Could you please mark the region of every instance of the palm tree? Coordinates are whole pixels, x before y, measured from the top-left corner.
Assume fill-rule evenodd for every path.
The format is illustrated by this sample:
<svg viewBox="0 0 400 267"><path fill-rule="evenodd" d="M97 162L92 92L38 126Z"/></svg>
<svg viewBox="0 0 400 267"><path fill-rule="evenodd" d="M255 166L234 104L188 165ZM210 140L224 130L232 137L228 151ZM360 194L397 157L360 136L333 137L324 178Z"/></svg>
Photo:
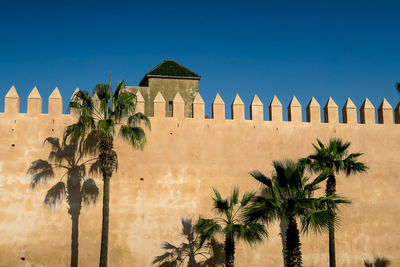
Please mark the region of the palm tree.
<svg viewBox="0 0 400 267"><path fill-rule="evenodd" d="M326 178L327 172L323 173L309 183L309 178L305 176L304 165L290 161L283 162L273 161L274 172L270 178L256 170L250 173L252 177L262 184L263 189L259 195L255 196L246 212L247 221L256 221L260 220L265 223L269 223L277 219L284 220L287 224L285 245L286 244L285 266L292 267L298 267L303 266L302 261L301 245L297 220L301 221L301 229L305 234L311 229L316 232L320 232L328 227L331 221L334 220L333 212L327 208L328 204L334 207L339 204L348 202L335 195L317 198L313 197L314 191L319 188L318 184Z"/></svg>
<svg viewBox="0 0 400 267"><path fill-rule="evenodd" d="M198 222L196 225L196 229L200 234L200 244L213 238L217 232L225 235L225 263L226 267L234 267L235 243L235 239L243 240L251 245L262 242L265 237L267 237L267 232L263 224L245 221L243 216L243 212L250 202L255 193L251 192L245 193L242 197L241 201L239 203L239 189L235 187L229 198L222 198L219 192L214 188L215 198L213 198L214 206L214 213L220 217L209 219L200 217Z"/></svg>
<svg viewBox="0 0 400 267"><path fill-rule="evenodd" d="M34 189L39 183L47 181L55 177L55 169L59 169L64 171L59 182L54 185L47 193L44 201L46 205L54 206L63 200L66 195L67 202L69 206L68 213L70 214L72 222L71 241L71 255L70 266L74 267L78 266L78 237L79 217L82 205L82 200L85 205L90 205L96 202L98 195L98 189L93 179L85 179L86 175L86 165L90 163L89 173L95 173L98 165L97 158L86 160L84 158L85 152L96 143L92 138L81 139L72 139L70 143L61 146L58 138L49 137L44 141L51 146L51 151L47 160L39 159L31 163L27 172L32 175L31 186ZM67 187L63 179L65 176L67 179Z"/></svg>
<svg viewBox="0 0 400 267"><path fill-rule="evenodd" d="M158 263L158 266L182 266L187 260L187 266L190 267L213 266L220 266L223 262L223 255L221 260L221 244L214 239L210 240L207 244L200 245L199 235L196 233L192 218L181 218L182 228L182 236L186 239L178 247L168 242L163 242L162 247L166 252L161 255L156 257L152 263L153 265ZM195 260L200 257L203 258L203 261Z"/></svg>
<svg viewBox="0 0 400 267"><path fill-rule="evenodd" d="M64 142L68 139L92 134L99 138L99 158L100 168L103 178L103 202L102 229L100 259L100 267L107 267L108 249L109 215L110 187L110 182L112 174L117 168L118 161L116 152L113 149L113 142L117 128L119 126L119 135L125 140L129 142L132 147L142 149L146 141L146 136L144 130L139 126L144 125L150 129L150 122L148 118L140 112L136 112L137 99L135 94L127 91L125 82L119 82L116 87L114 93L112 93L111 82L111 75L109 84L97 84L94 89L93 98L88 92L83 90L76 92L69 103L69 107L78 113L79 117L77 122L66 127L64 133Z"/></svg>
<svg viewBox="0 0 400 267"><path fill-rule="evenodd" d="M338 138L331 138L326 146L317 138L318 146L313 144L315 149L315 153L309 156L305 161L312 171L320 172L326 169L330 170L330 175L328 177L325 192L327 197L336 193L336 179L335 174L343 173L347 176L354 174L365 172L368 168L364 163L358 161L358 159L363 153L354 153L348 154L348 149L352 143L348 142L344 142ZM329 251L330 267L336 267L335 252L335 228L333 224L329 230Z"/></svg>

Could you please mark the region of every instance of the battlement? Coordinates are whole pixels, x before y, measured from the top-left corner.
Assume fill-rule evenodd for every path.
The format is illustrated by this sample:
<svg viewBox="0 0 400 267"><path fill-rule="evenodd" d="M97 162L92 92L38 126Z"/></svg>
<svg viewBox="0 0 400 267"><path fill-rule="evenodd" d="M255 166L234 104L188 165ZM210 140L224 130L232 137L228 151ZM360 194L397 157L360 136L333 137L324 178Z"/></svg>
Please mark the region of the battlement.
<svg viewBox="0 0 400 267"><path fill-rule="evenodd" d="M358 118L357 107L349 97L342 108L342 123L339 119L339 107L330 96L323 108L323 122L321 116L321 107L316 99L312 97L305 109L306 115L306 121L302 121L302 113L303 109L301 104L294 95L287 107L288 115L288 122L299 123L318 123L341 124L358 124ZM359 109L360 124L400 124L400 103L398 103L394 110L388 101L384 98L377 110L378 120L376 122L376 113L375 108L367 97ZM269 114L264 114L264 105L256 94L249 106L250 121L261 122L267 118L273 122L283 122L283 105L275 95L268 106ZM205 103L198 92L192 104L192 112L193 116L190 118L185 118L185 102L178 91L173 99L172 112L172 118L180 120L186 119L201 120L206 119L205 114ZM16 89L13 85L5 96L5 107L4 116L20 114L20 99ZM34 87L28 97L27 110L27 116L45 115L42 109L42 99L38 89ZM48 99L48 115L67 116L71 115L62 113L62 107L63 99L58 89L56 87ZM227 120L225 109L225 103L220 95L217 93L212 104L212 120L219 121ZM238 93L231 104L231 117L233 121L245 121L245 105ZM161 92L158 92L153 101L154 118L166 118L166 105L168 105ZM145 100L140 92L141 91L137 91L137 112L144 112L145 108ZM74 93L79 89L77 88Z"/></svg>

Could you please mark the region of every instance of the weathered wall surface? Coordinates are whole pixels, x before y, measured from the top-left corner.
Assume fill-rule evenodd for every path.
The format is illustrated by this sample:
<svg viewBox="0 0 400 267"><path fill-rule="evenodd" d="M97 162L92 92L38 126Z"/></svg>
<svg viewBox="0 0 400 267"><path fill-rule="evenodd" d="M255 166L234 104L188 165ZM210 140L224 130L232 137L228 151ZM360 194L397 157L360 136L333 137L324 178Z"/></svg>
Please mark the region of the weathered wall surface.
<svg viewBox="0 0 400 267"><path fill-rule="evenodd" d="M172 110L169 110L169 101L173 102L177 92L179 92L184 101L185 101L184 110L185 117L192 117L192 105L193 101L199 90L199 79L183 78L164 78L160 77L158 78L153 77L149 78L146 78L148 87L128 86L127 89L135 94L139 90L145 101L145 114L148 116L153 116L154 114L153 103L158 92L162 94L166 102L165 109L165 113L167 117L172 117Z"/></svg>
<svg viewBox="0 0 400 267"><path fill-rule="evenodd" d="M143 152L131 150L123 141L117 140L115 147L119 155L119 171L112 179L111 188L109 255L110 266L150 266L154 257L162 253L160 246L164 240L178 245L182 240L180 233L182 216L211 216L211 205L212 187L218 188L224 196L235 186L240 186L241 192L257 189L259 185L249 177L248 172L257 169L268 175L272 171L271 160L296 159L312 152L312 143L318 138L326 142L330 137L339 137L352 142L351 150L364 152L362 159L370 168L369 173L346 178L339 175L337 189L340 194L350 199L354 203L341 209L341 226L336 234L337 266L362 266L364 259L379 255L387 256L395 266L400 265L400 230L398 226L400 203L397 196L400 189L400 179L398 169L400 162L400 126L387 119L384 124L322 123L315 119L316 113L309 117L311 122L281 121L282 116L272 116L272 121L259 120L260 102L254 102L252 120L244 120L237 113L234 120L218 119L217 107L214 119L173 117L168 119L158 112L156 117L151 118L152 130L148 134L148 142ZM0 266L23 266L26 262L40 266L69 266L71 223L65 202L56 209L44 208L43 201L46 191L52 183L42 185L39 189L29 189L30 177L26 176L26 170L33 160L47 157L50 148L42 146L44 138L51 136L61 137L64 127L74 121L73 116L54 112L50 114L18 114L9 109L0 114L0 222ZM79 261L81 266L98 266L101 226L101 195L96 207L82 208L79 229ZM268 227L270 237L262 244L253 249L242 243L237 243L236 266L283 266L282 243L279 233L279 223ZM327 234L317 236L311 233L301 237L305 266L328 266L328 241ZM238 100L232 112L243 112ZM270 109L273 113L280 110L273 105ZM97 178L98 187L102 188L102 181ZM300 111L292 105L292 112ZM199 109L204 108L204 104L198 104ZM298 114L291 114L293 121Z"/></svg>
<svg viewBox="0 0 400 267"><path fill-rule="evenodd" d="M180 94L187 104L185 106L185 117L192 117L192 108L191 104L199 90L199 80L187 79L160 78L149 78L150 95L150 103L153 103L157 93L161 92L168 105L169 101L173 101L177 92L181 93ZM168 106L167 104L165 107L166 116L171 117L173 113L168 110ZM152 115L154 114L150 113Z"/></svg>

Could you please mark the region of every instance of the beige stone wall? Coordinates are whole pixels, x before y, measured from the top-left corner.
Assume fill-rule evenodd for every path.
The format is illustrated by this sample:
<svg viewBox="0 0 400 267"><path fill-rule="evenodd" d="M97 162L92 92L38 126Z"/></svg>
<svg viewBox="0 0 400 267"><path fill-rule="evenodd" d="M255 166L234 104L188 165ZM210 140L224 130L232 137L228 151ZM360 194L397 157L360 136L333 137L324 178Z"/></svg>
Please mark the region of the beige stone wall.
<svg viewBox="0 0 400 267"><path fill-rule="evenodd" d="M249 177L248 172L257 169L269 175L272 170L271 160L294 159L308 155L317 137L326 142L330 137L339 137L352 142L351 150L364 152L362 159L370 168L369 173L346 178L339 175L337 189L340 194L349 198L354 204L341 208L341 226L336 234L337 266L362 266L364 259L379 255L387 256L395 267L400 265L400 230L398 226L400 203L397 197L400 189L400 179L398 170L400 163L400 126L387 120L382 124L333 123L248 120L232 120L176 117L172 118L156 117L151 119L152 131L148 133L148 143L143 151L134 151L123 141L117 139L115 147L119 155L119 171L112 179L111 188L109 255L110 266L150 266L154 257L162 253L160 246L164 240L178 245L182 240L180 236L180 217L187 216L211 215L211 205L212 187L218 188L226 196L234 186L240 186L241 192L257 189L259 185ZM44 208L43 201L46 191L53 183L45 184L34 190L29 188L30 177L26 176L26 171L31 161L48 156L49 148L41 146L47 136L61 136L65 126L74 121L72 115L0 113L0 225L0 266L23 266L28 263L38 266L69 266L71 223L65 203L55 209ZM81 212L79 234L79 261L81 266L98 266L101 226L101 195L96 207L83 208ZM283 266L282 243L279 233L279 223L268 227L270 238L256 248L251 248L242 243L238 243L236 256L237 266ZM327 234L317 236L311 233L301 236L304 266L328 266L328 241ZM101 180L97 179L98 187L102 188Z"/></svg>

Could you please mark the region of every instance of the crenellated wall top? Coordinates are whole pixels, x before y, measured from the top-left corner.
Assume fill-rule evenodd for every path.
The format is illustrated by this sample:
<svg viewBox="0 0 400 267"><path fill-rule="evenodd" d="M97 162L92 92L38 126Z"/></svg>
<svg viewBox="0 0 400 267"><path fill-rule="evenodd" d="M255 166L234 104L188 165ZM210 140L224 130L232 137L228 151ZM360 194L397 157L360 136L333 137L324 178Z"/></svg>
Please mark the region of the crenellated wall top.
<svg viewBox="0 0 400 267"><path fill-rule="evenodd" d="M360 124L400 124L400 103L397 104L394 110L391 104L384 98L377 110L378 121L376 121L376 113L375 108L367 97L358 110L357 107L349 97L342 107L342 123L339 119L339 107L330 96L322 109L325 123L329 123L358 124L358 115L360 119ZM305 108L306 116L306 122L302 121L302 105L294 95L287 107L288 122L311 123L321 123L321 107L317 100L313 96ZM274 96L269 105L268 114L264 114L264 104L256 94L249 106L250 121L265 121L264 117L270 119L267 121L283 121L283 107L277 96ZM185 118L183 109L184 101L178 92L173 101L173 118L178 119L188 119L201 120L205 119L205 104L200 94L196 95L192 104L193 108L193 118ZM20 113L20 98L15 87L13 85L9 90L5 97L5 108L4 115ZM28 96L27 111L27 115L36 115L43 114L42 109L42 98L38 90L35 86ZM49 106L48 115L70 115L62 113L62 97L60 92L56 86L48 99ZM240 121L245 120L245 104L237 93L231 105L231 117L233 121ZM212 105L212 119L219 120L228 120L225 113L225 103L220 94L217 93ZM155 112L153 117L160 118L165 117L165 107L166 103L162 94L159 91L153 102ZM138 111L143 112L145 103L142 95L138 92ZM80 90L77 88L73 94Z"/></svg>

